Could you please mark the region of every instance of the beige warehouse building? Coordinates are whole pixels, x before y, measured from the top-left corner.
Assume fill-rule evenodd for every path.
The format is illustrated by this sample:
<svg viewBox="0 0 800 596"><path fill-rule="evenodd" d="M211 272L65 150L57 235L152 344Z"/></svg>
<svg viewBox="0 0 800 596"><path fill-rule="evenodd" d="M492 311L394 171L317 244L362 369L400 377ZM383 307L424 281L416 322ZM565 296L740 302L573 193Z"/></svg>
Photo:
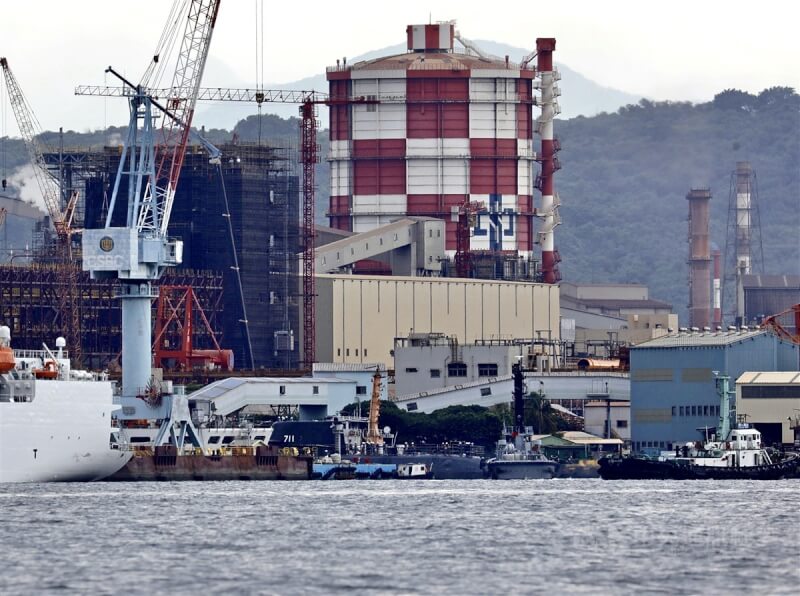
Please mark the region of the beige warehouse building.
<svg viewBox="0 0 800 596"><path fill-rule="evenodd" d="M784 444L793 444L798 438L796 431L800 429L800 376L800 372L790 371L786 372L745 372L736 380L736 416L743 417L749 423L755 425L762 433L766 440L770 439L774 443L779 441Z"/></svg>
<svg viewBox="0 0 800 596"><path fill-rule="evenodd" d="M525 338L559 339L559 288L555 285L472 279L335 275L316 275L317 296L316 347L317 361L343 363L380 362L389 367L393 366L392 350L395 338L414 333L436 332L456 336L462 344L477 340Z"/></svg>

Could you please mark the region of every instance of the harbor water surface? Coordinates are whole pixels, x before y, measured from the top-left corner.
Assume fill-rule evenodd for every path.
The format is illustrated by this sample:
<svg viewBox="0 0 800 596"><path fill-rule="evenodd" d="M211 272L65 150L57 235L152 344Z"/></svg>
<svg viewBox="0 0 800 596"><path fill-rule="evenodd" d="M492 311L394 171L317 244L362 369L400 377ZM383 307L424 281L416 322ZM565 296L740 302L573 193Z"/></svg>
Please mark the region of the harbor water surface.
<svg viewBox="0 0 800 596"><path fill-rule="evenodd" d="M0 585L1 594L63 593L92 594L194 593L285 594L319 593L484 594L535 593L568 594L675 593L714 594L797 594L800 584L800 536L797 529L800 506L800 481L608 481L576 480L525 481L396 481L34 484L0 486L0 537L3 550Z"/></svg>

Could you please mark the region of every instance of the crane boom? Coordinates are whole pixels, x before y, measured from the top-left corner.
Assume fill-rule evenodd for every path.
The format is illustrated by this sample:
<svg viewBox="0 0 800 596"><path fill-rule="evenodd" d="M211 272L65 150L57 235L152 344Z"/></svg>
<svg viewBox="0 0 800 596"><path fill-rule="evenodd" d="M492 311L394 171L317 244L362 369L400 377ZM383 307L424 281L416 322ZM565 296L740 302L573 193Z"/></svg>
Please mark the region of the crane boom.
<svg viewBox="0 0 800 596"><path fill-rule="evenodd" d="M13 111L30 160L34 167L34 173L49 215L59 236L65 234L63 214L61 210L58 185L48 170L46 165L41 147L37 138L40 132L37 120L16 79L9 66L7 59L3 57L0 62L5 78L10 103Z"/></svg>
<svg viewBox="0 0 800 596"><path fill-rule="evenodd" d="M121 283L123 347L122 352L122 398L133 398L145 394L151 385L151 301L155 296L151 282L159 279L164 268L180 264L182 260L182 241L168 238L167 233L173 201L184 158L200 85L221 0L184 0L188 5L185 27L170 90L163 105L149 95L144 84L134 85L109 67L108 71L115 75L129 88L130 117L126 141L121 154L105 228L86 230L83 236L83 266L96 278L117 278ZM122 180L127 176L127 217L125 227L112 227L111 222ZM163 112L161 131L153 131L154 108ZM157 53L152 62L160 60ZM148 74L156 69L148 68Z"/></svg>
<svg viewBox="0 0 800 596"><path fill-rule="evenodd" d="M159 157L155 180L151 180L145 191L137 227L141 230L145 229L158 230L162 236L166 235L175 193L185 153L201 80L208 54L212 34L219 8L219 0L196 0L190 3L185 31L182 40L176 69L167 99L167 108L171 114L163 114L161 141L162 149Z"/></svg>

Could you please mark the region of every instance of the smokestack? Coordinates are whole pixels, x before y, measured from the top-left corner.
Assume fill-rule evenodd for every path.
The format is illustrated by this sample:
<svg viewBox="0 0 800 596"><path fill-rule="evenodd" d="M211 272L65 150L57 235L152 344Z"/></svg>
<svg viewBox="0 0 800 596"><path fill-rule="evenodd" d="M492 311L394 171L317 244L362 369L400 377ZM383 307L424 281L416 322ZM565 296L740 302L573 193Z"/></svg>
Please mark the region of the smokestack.
<svg viewBox="0 0 800 596"><path fill-rule="evenodd" d="M712 324L715 328L722 325L721 290L721 252L717 246L713 245L712 249L713 271L713 307Z"/></svg>
<svg viewBox="0 0 800 596"><path fill-rule="evenodd" d="M690 326L702 328L709 326L711 319L711 264L709 234L709 202L711 198L710 189L691 189L686 197L689 202L689 215L688 219L689 229L689 287L690 299L689 306Z"/></svg>
<svg viewBox="0 0 800 596"><path fill-rule="evenodd" d="M538 121L538 131L541 136L541 152L539 158L541 170L537 186L541 192L542 198L540 215L543 219L539 234L542 253L542 278L545 283L556 283L561 279L557 266L559 258L555 249L553 230L558 224L558 206L554 189L553 174L560 166L554 155L560 147L553 134L553 119L559 110L556 98L560 93L554 82L560 77L554 69L552 56L556 43L555 38L538 38L536 42L537 58L537 73L540 79L541 103L541 114Z"/></svg>

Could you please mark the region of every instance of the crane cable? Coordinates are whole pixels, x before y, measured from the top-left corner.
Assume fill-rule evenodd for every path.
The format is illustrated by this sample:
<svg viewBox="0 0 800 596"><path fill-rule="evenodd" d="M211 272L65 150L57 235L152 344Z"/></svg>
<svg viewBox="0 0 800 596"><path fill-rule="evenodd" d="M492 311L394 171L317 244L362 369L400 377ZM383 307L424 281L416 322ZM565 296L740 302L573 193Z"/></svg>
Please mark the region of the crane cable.
<svg viewBox="0 0 800 596"><path fill-rule="evenodd" d="M173 0L169 15L156 47L153 57L141 79L140 83L144 86L151 88L158 88L166 71L167 65L172 63L172 56L181 23L186 19L182 18L188 13L190 0Z"/></svg>

